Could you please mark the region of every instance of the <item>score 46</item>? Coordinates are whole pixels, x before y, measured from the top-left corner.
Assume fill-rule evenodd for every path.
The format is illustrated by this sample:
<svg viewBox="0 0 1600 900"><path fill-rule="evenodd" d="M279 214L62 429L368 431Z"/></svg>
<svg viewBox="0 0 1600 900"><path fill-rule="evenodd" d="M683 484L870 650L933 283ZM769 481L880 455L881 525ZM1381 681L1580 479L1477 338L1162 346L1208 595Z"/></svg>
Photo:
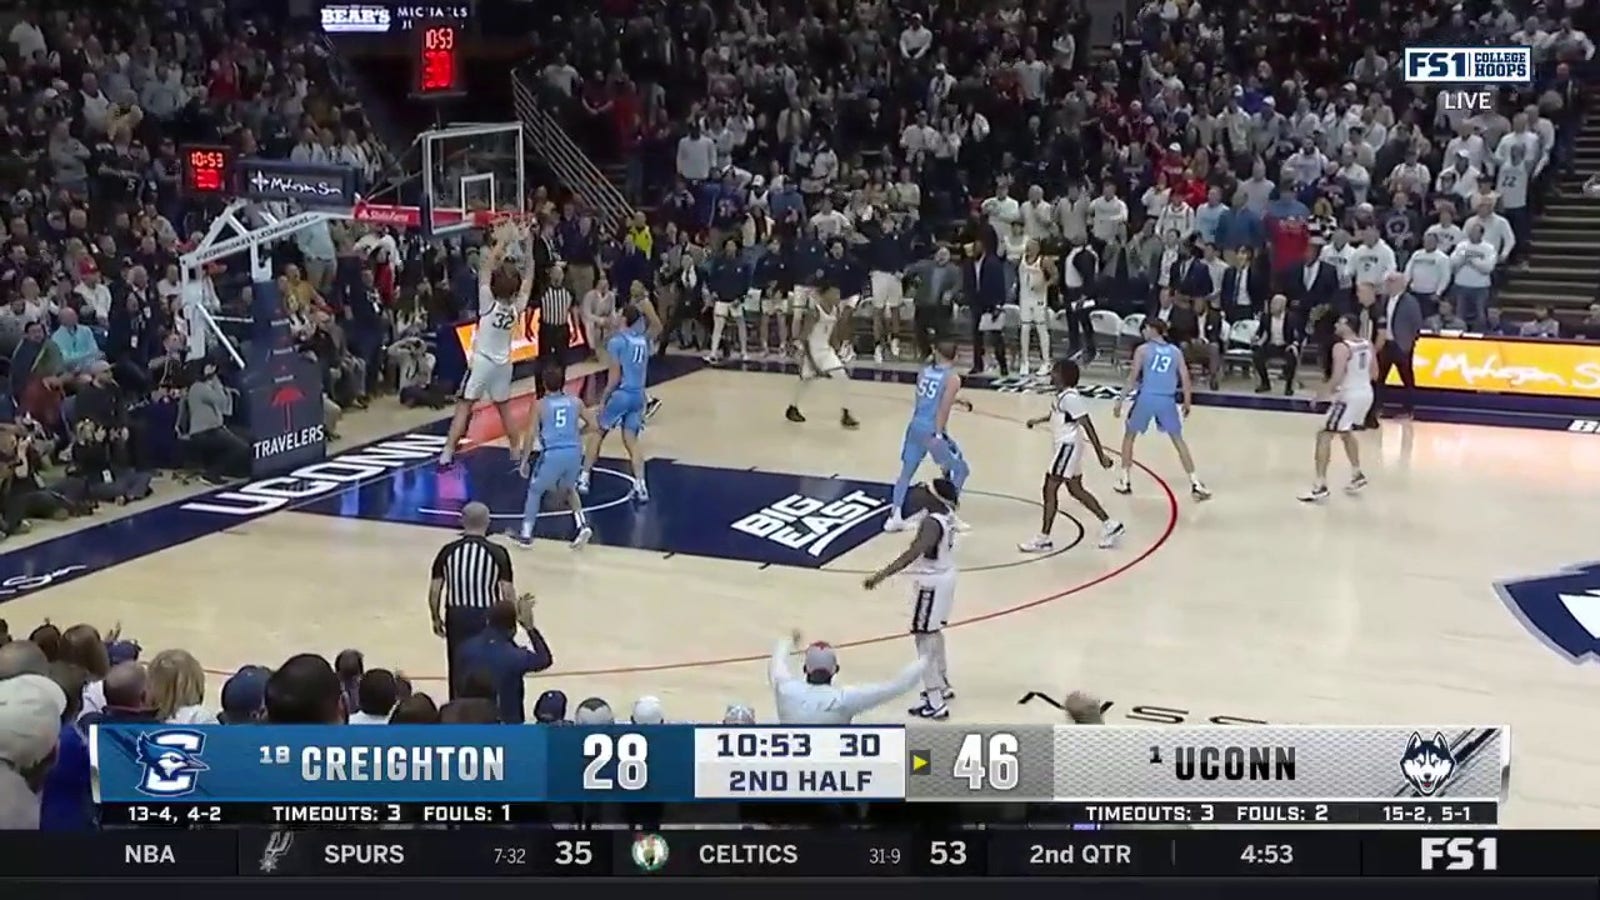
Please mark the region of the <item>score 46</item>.
<svg viewBox="0 0 1600 900"><path fill-rule="evenodd" d="M649 783L648 760L648 742L643 735L632 733L619 734L594 733L585 737L582 747L585 764L582 786L585 791L642 790Z"/></svg>
<svg viewBox="0 0 1600 900"><path fill-rule="evenodd" d="M968 734L963 739L951 773L955 778L965 780L968 790L1012 791L1018 786L1020 775L1019 751L1021 743L1014 734L1002 732L988 735Z"/></svg>

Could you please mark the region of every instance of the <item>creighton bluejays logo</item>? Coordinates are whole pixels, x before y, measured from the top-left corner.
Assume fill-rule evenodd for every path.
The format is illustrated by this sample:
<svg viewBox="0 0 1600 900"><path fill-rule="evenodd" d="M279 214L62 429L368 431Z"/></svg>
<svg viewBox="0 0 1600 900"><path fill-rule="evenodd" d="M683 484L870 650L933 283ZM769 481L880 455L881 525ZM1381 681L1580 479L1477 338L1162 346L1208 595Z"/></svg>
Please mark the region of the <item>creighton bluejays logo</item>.
<svg viewBox="0 0 1600 900"><path fill-rule="evenodd" d="M1456 758L1441 732L1436 732L1431 739L1424 740L1419 732L1413 732L1401 761L1402 772L1409 784L1423 797L1432 796L1442 788L1456 768Z"/></svg>
<svg viewBox="0 0 1600 900"><path fill-rule="evenodd" d="M199 772L208 771L208 766L199 759L206 739L202 732L188 730L173 730L140 734L137 743L138 760L144 767L137 789L142 793L158 797L173 797L185 795L193 791L197 785Z"/></svg>
<svg viewBox="0 0 1600 900"><path fill-rule="evenodd" d="M1600 656L1600 563L1592 563L1547 575L1503 582L1497 585L1497 591L1516 617L1543 642L1576 664L1591 656Z"/></svg>

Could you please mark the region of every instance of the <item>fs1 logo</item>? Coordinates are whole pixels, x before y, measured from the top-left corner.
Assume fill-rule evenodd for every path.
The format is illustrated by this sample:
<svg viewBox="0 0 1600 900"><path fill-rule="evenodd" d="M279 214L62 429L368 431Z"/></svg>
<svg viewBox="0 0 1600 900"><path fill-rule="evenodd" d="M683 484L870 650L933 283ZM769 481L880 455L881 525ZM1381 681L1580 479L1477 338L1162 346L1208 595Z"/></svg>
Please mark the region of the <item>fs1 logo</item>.
<svg viewBox="0 0 1600 900"><path fill-rule="evenodd" d="M1424 739L1418 731L1412 733L1400 763L1402 773L1409 784L1423 797L1429 797L1439 792L1456 769L1456 757L1441 732L1436 732L1431 739Z"/></svg>
<svg viewBox="0 0 1600 900"><path fill-rule="evenodd" d="M199 759L205 744L205 734L190 730L171 730L140 734L137 740L137 757L144 770L136 789L151 796L168 798L186 795L195 790L198 782L198 773L207 771L209 767Z"/></svg>
<svg viewBox="0 0 1600 900"><path fill-rule="evenodd" d="M1462 872L1471 871L1496 871L1498 867L1498 846L1496 837L1486 837L1476 838L1463 836L1459 837L1425 837L1421 839L1421 853L1420 868L1424 871Z"/></svg>
<svg viewBox="0 0 1600 900"><path fill-rule="evenodd" d="M732 529L821 559L834 542L857 526L874 517L886 513L889 507L888 501L856 490L836 500L826 500L794 493L744 517L731 524Z"/></svg>
<svg viewBox="0 0 1600 900"><path fill-rule="evenodd" d="M1504 46L1500 47L1413 47L1404 49L1403 68L1406 84L1528 84L1533 82L1533 64L1531 47Z"/></svg>
<svg viewBox="0 0 1600 900"><path fill-rule="evenodd" d="M1576 664L1591 656L1600 656L1600 563L1591 563L1549 575L1502 582L1496 586L1497 592L1516 617L1543 642Z"/></svg>

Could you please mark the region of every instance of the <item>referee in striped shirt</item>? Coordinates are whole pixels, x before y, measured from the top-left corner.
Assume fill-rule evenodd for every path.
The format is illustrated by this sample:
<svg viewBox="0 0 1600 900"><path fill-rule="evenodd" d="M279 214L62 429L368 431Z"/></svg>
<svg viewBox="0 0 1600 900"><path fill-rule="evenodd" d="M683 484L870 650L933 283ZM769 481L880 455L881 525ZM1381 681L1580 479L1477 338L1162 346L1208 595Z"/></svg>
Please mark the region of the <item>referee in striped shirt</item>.
<svg viewBox="0 0 1600 900"><path fill-rule="evenodd" d="M539 352L540 369L565 368L567 352L571 339L569 315L576 301L571 292L566 286L564 266L557 262L549 271L548 283L540 298L540 323L538 332ZM537 381L539 393L543 394L542 381Z"/></svg>
<svg viewBox="0 0 1600 900"><path fill-rule="evenodd" d="M507 549L486 539L491 518L488 507L481 502L470 502L461 512L462 536L442 547L433 561L428 601L434 633L446 641L450 697L455 698L458 686L454 664L459 646L486 627L489 609L496 601L516 602L512 565Z"/></svg>

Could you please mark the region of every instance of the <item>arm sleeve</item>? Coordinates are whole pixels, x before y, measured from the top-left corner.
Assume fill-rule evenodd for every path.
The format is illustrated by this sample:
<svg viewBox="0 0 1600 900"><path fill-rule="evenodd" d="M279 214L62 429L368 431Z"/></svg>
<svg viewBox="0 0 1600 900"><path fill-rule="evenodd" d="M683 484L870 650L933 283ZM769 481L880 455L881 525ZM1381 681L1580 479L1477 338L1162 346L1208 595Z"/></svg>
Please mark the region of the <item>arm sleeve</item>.
<svg viewBox="0 0 1600 900"><path fill-rule="evenodd" d="M841 688L841 704L849 715L853 716L874 708L910 690L920 681L926 662L919 657L903 669L891 680L881 683Z"/></svg>

